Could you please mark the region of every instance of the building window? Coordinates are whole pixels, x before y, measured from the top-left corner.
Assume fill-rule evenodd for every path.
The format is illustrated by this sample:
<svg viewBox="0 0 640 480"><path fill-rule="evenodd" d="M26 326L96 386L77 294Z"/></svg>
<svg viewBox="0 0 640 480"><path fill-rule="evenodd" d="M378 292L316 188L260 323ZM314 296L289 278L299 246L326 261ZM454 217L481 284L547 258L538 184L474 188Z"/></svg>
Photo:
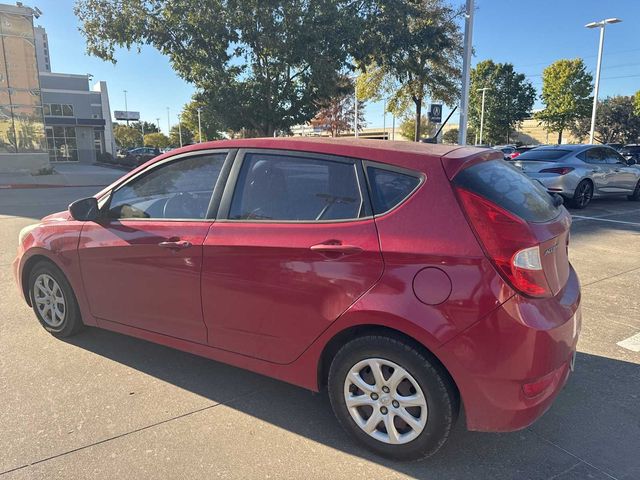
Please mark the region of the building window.
<svg viewBox="0 0 640 480"><path fill-rule="evenodd" d="M96 154L96 158L99 159L99 156L104 153L105 149L104 148L104 132L100 130L96 129L94 131L94 143Z"/></svg>
<svg viewBox="0 0 640 480"><path fill-rule="evenodd" d="M75 127L69 127L56 126L52 127L46 127L47 143L50 161L54 162L69 161L78 161L76 137Z"/></svg>
<svg viewBox="0 0 640 480"><path fill-rule="evenodd" d="M52 116L73 117L74 115L73 105L69 104L44 104L44 116Z"/></svg>

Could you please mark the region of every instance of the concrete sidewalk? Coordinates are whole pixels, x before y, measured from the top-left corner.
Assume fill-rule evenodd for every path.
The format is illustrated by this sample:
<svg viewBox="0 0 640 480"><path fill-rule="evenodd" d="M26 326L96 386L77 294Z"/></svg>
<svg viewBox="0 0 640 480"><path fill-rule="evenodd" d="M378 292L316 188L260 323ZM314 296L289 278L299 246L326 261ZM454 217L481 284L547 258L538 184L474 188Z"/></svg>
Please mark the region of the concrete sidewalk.
<svg viewBox="0 0 640 480"><path fill-rule="evenodd" d="M95 165L77 164L58 164L53 167L55 171L53 174L43 175L35 175L28 173L0 173L0 189L42 188L61 187L77 187L92 186L96 187L108 185L125 174L123 170Z"/></svg>

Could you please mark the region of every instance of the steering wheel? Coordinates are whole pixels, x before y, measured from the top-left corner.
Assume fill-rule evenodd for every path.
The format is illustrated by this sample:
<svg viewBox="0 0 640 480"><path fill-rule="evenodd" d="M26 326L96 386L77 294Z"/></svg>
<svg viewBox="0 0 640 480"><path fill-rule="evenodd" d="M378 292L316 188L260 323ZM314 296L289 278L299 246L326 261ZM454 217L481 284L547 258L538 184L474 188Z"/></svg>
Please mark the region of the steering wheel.
<svg viewBox="0 0 640 480"><path fill-rule="evenodd" d="M199 212L199 205L197 199L193 194L185 192L181 192L169 198L165 202L163 209L163 218L202 218L202 216Z"/></svg>

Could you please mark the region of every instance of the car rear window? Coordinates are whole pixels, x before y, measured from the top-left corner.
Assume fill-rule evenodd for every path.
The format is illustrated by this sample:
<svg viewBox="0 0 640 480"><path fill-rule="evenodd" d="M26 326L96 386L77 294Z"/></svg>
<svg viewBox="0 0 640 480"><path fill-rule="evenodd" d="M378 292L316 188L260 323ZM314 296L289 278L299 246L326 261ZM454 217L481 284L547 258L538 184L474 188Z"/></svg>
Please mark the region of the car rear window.
<svg viewBox="0 0 640 480"><path fill-rule="evenodd" d="M370 184L373 208L375 214L382 214L394 208L410 195L420 183L420 178L418 174L414 175L386 169L368 166L367 169L367 174Z"/></svg>
<svg viewBox="0 0 640 480"><path fill-rule="evenodd" d="M533 149L523 153L518 157L518 161L540 161L555 162L569 154L572 151L564 149Z"/></svg>
<svg viewBox="0 0 640 480"><path fill-rule="evenodd" d="M532 180L516 168L501 160L492 160L474 165L463 170L454 178L454 184L483 197L506 210L529 222L545 222L556 218L560 212L560 207L555 205L552 197L541 184L536 181Z"/></svg>

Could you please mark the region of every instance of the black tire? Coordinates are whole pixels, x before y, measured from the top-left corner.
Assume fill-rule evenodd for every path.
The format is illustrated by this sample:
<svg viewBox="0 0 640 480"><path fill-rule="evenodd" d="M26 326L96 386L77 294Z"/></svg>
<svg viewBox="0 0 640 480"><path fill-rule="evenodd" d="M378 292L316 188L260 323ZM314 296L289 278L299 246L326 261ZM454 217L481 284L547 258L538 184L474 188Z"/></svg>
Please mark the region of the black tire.
<svg viewBox="0 0 640 480"><path fill-rule="evenodd" d="M582 209L586 207L590 202L593 196L593 183L589 180L584 179L580 182L576 188L576 189L570 203L570 206L576 209Z"/></svg>
<svg viewBox="0 0 640 480"><path fill-rule="evenodd" d="M459 407L458 396L450 378L438 363L419 350L398 339L380 335L372 335L354 339L343 346L334 357L330 367L328 382L329 396L333 410L343 428L353 437L370 450L382 456L399 460L417 460L433 455L444 445L457 418ZM346 404L344 392L347 376L352 367L363 360L377 358L391 361L404 369L416 380L426 399L427 407L426 424L420 434L408 443L398 444L390 444L375 438L360 428L350 414ZM383 423L379 423L378 429L382 428Z"/></svg>
<svg viewBox="0 0 640 480"><path fill-rule="evenodd" d="M639 180L632 194L627 196L627 199L631 201L640 201L640 182Z"/></svg>
<svg viewBox="0 0 640 480"><path fill-rule="evenodd" d="M64 338L77 334L84 327L75 295L65 275L53 264L46 261L42 261L34 266L29 275L29 294L32 307L37 318L41 325L51 334L59 338ZM56 325L52 326L39 309L36 300L35 282L42 275L47 275L57 282L64 300L64 317L60 325Z"/></svg>

